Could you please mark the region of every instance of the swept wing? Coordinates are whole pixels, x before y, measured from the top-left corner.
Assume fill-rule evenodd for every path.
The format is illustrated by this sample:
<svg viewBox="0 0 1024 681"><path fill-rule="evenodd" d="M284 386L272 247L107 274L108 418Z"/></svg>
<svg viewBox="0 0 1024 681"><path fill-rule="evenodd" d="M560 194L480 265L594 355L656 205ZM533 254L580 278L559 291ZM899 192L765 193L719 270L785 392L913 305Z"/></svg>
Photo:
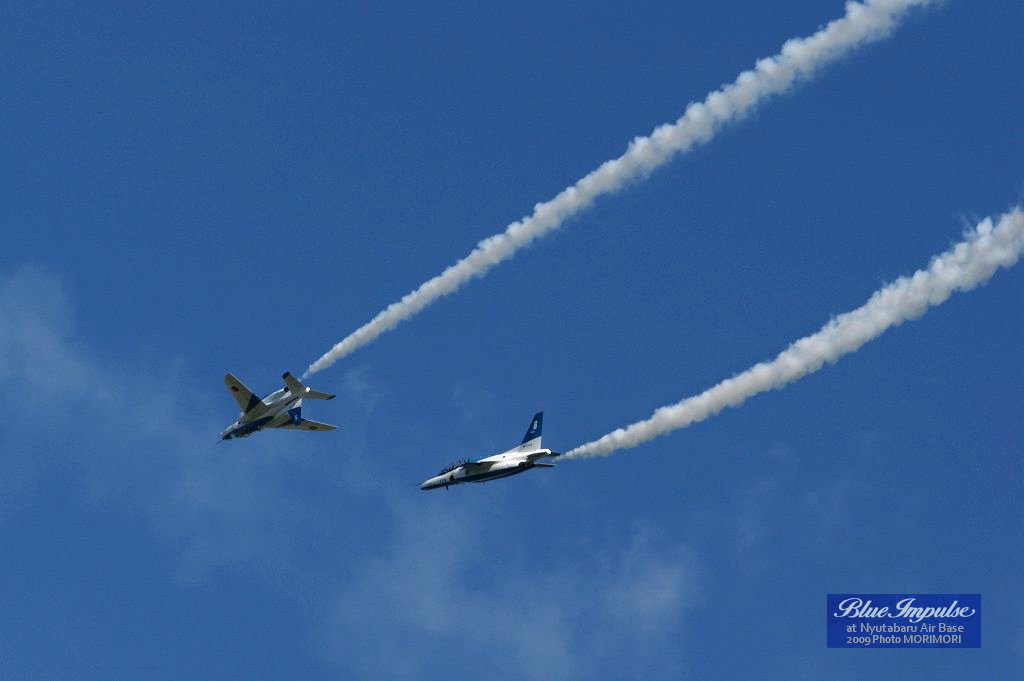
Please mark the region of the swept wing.
<svg viewBox="0 0 1024 681"><path fill-rule="evenodd" d="M224 382L229 392L244 414L250 411L261 403L261 399L256 395L243 383L232 374L228 372L224 378Z"/></svg>

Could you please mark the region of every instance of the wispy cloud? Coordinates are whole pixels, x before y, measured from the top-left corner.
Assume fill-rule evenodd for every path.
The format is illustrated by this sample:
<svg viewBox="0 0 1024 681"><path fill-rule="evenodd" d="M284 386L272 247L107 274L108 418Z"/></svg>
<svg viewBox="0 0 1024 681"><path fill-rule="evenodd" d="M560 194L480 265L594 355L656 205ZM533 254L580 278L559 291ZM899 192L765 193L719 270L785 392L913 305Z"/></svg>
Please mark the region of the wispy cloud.
<svg viewBox="0 0 1024 681"><path fill-rule="evenodd" d="M560 227L569 219L589 207L601 196L612 193L645 176L678 155L711 140L721 127L745 118L761 103L773 96L789 91L797 82L811 78L823 67L841 58L859 46L886 37L910 7L929 4L935 0L869 0L863 3L848 2L845 16L831 22L811 36L787 40L778 54L757 61L754 68L743 72L732 82L708 94L702 102L691 103L682 117L672 123L659 126L648 136L634 138L624 154L603 164L547 202L537 204L532 214L509 225L503 232L484 239L466 256L379 313L370 321L339 342L306 369L304 377L322 370L413 316L438 299L455 291L471 279L481 276L528 244Z"/></svg>
<svg viewBox="0 0 1024 681"><path fill-rule="evenodd" d="M154 530L181 549L176 575L189 582L218 567L248 560L272 570L281 568L289 557L287 523L297 522L309 511L300 498L281 504L287 490L279 475L283 462L293 457L265 443L253 442L247 457L229 457L215 438L223 424L210 417L216 413L231 414L226 405L217 410L207 391L184 381L175 367L145 367L108 364L83 348L76 335L74 308L58 278L38 268L24 267L11 273L0 273L0 383L6 394L18 394L20 399L10 404L2 435L9 445L0 450L1 480L13 474L23 482L11 494L31 494L63 475L81 492L83 502L116 506L148 519Z"/></svg>
<svg viewBox="0 0 1024 681"><path fill-rule="evenodd" d="M396 532L379 553L359 556L327 612L321 649L329 662L355 677L420 678L435 676L438 668L453 663L445 651L460 650L490 651L472 659L474 675L488 678L561 679L588 678L617 669L622 677L677 678L687 650L676 639L682 614L700 604L700 562L687 546L661 541L650 532L638 532L630 539L603 546L567 546L561 554L536 561L520 555L511 544L495 552L492 523L503 520L495 513L462 514L454 527L450 511L411 511L404 502L392 503ZM413 640L434 653L426 657L393 654L395 640Z"/></svg>
<svg viewBox="0 0 1024 681"><path fill-rule="evenodd" d="M672 540L629 529L601 542L585 537L554 556L532 557L493 529L510 522L504 497L452 499L438 507L406 480L407 472L384 466L369 454L377 441L361 441L347 429L341 462L336 441L321 469L311 461L316 440L296 454L280 444L295 433L270 433L242 442L245 450L214 442L222 424L208 415L233 411L226 394L187 382L178 370L106 364L80 342L74 323L74 306L57 277L34 268L0 274L0 387L9 393L32 380L34 393L13 406L0 437L6 445L0 451L0 480L11 481L11 471L28 467L32 475L15 487L5 487L3 501L29 500L0 520L18 524L23 513L43 513L58 480L84 505L98 505L138 520L172 558L165 575L186 588L228 570L256 583L269 583L301 612L322 603L328 614L306 621L327 666L363 678L420 678L441 676L448 661L435 653L464 646L499 647L475 668L490 678L592 678L597 667L637 671L632 665L652 664L645 677L669 677L682 661L676 636L683 615L699 601L700 563L695 550ZM341 400L352 413L379 411L388 393L367 369L342 380ZM402 654L395 654L395 639L402 640Z"/></svg>

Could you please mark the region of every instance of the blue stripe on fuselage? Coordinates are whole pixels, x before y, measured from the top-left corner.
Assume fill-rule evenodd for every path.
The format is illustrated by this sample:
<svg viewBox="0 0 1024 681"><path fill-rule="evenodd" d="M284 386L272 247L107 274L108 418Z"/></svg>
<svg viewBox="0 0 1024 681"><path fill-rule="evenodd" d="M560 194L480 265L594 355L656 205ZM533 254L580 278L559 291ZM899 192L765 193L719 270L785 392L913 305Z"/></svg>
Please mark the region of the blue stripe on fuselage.
<svg viewBox="0 0 1024 681"><path fill-rule="evenodd" d="M240 425L240 426L229 433L230 437L243 437L261 429L274 418L271 416L260 418L248 423Z"/></svg>
<svg viewBox="0 0 1024 681"><path fill-rule="evenodd" d="M255 408L259 403L260 405L261 399L255 393L251 394L247 405L243 413L247 413Z"/></svg>
<svg viewBox="0 0 1024 681"><path fill-rule="evenodd" d="M485 482L489 480L506 477L524 472L530 470L533 466L519 467L511 469L504 469L493 472L486 472L474 475L466 476L456 479L457 483L468 482Z"/></svg>

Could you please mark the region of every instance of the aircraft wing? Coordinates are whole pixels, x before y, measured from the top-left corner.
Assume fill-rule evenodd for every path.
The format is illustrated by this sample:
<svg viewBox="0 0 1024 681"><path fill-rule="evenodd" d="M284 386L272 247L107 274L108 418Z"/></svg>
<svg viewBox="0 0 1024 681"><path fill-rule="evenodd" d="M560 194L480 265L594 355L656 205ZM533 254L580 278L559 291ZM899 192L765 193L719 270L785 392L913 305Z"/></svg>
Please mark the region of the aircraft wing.
<svg viewBox="0 0 1024 681"><path fill-rule="evenodd" d="M261 403L261 399L231 373L227 373L224 378L224 382L230 393L244 414L248 412Z"/></svg>
<svg viewBox="0 0 1024 681"><path fill-rule="evenodd" d="M479 474L490 470L495 463L494 461L484 460L479 461L469 461L462 463L459 467L472 475Z"/></svg>
<svg viewBox="0 0 1024 681"><path fill-rule="evenodd" d="M297 429L313 431L328 431L336 429L338 426L314 421L306 419L302 419L297 425L290 422L274 427L289 429Z"/></svg>

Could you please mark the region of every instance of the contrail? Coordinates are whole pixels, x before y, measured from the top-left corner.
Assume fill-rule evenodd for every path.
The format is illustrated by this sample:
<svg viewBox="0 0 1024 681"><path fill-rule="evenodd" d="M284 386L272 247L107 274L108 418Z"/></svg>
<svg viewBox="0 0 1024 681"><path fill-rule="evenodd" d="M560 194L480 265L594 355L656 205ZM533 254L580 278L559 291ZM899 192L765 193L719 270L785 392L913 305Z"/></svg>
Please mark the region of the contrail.
<svg viewBox="0 0 1024 681"><path fill-rule="evenodd" d="M875 292L863 306L834 318L816 333L796 341L772 361L760 363L698 395L656 410L650 418L617 430L566 453L562 458L571 459L607 456L620 449L629 448L703 420L729 406L738 406L756 394L783 387L858 349L891 327L919 317L930 307L944 302L955 290L966 291L986 282L998 268L1014 266L1024 249L1024 212L1018 207L999 217L994 227L991 217L982 221L950 250L934 258L927 269L919 270L909 277L903 277Z"/></svg>
<svg viewBox="0 0 1024 681"><path fill-rule="evenodd" d="M547 202L537 204L532 214L509 225L504 232L485 239L467 256L380 312L369 322L349 335L307 368L304 377L328 367L420 311L439 298L455 291L470 279L480 276L534 240L558 228L568 219L589 206L600 196L616 191L629 182L644 177L673 157L711 139L722 125L745 118L763 100L786 91L799 81L809 79L819 68L840 58L859 46L886 37L910 6L931 4L937 0L869 0L846 3L846 14L808 37L787 40L778 54L758 61L753 69L742 72L735 81L707 95L704 101L689 104L683 116L673 123L660 126L649 136L635 138L622 156L606 162Z"/></svg>

